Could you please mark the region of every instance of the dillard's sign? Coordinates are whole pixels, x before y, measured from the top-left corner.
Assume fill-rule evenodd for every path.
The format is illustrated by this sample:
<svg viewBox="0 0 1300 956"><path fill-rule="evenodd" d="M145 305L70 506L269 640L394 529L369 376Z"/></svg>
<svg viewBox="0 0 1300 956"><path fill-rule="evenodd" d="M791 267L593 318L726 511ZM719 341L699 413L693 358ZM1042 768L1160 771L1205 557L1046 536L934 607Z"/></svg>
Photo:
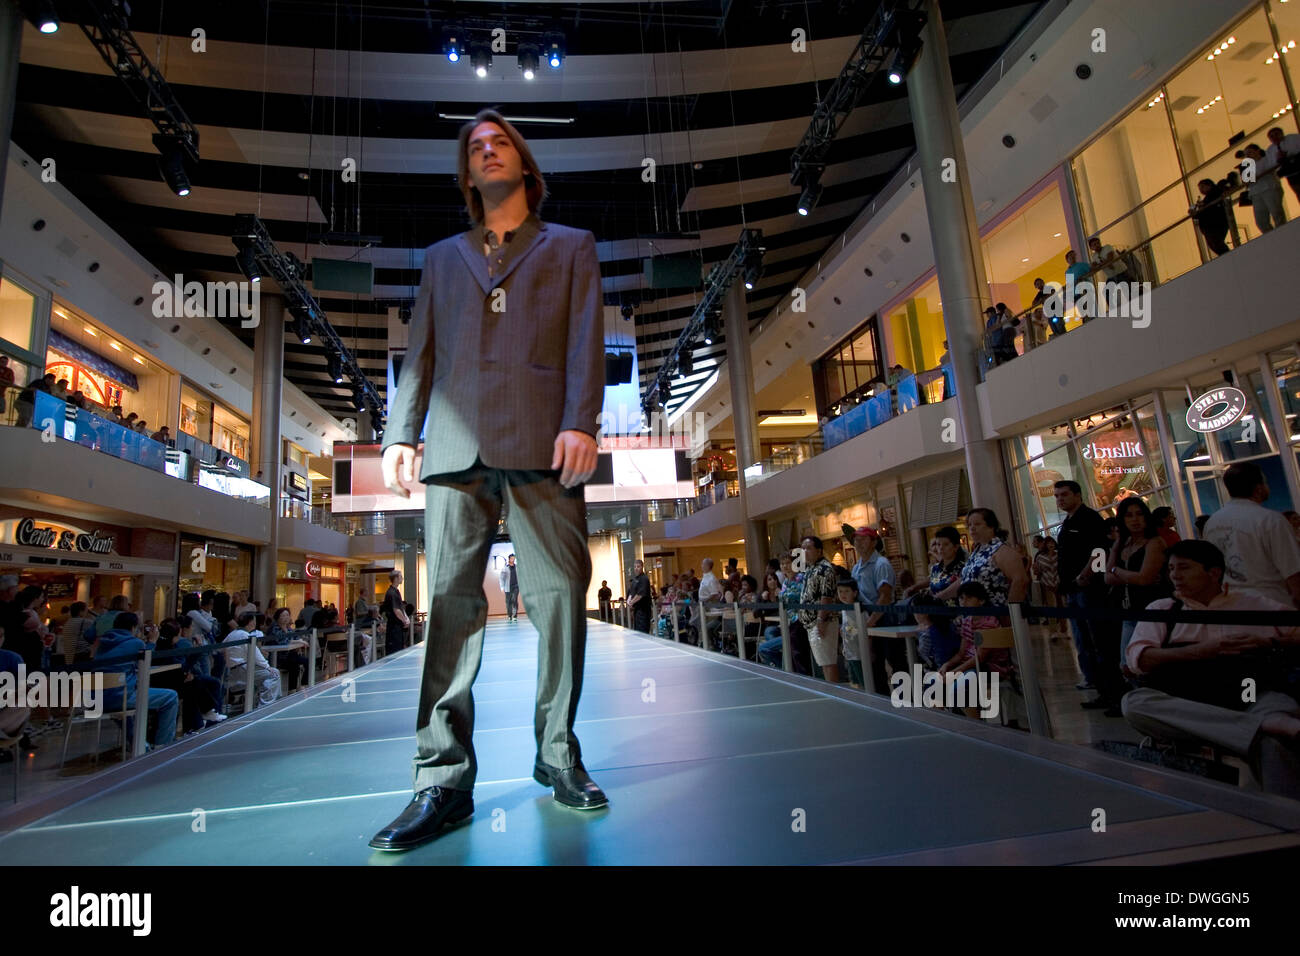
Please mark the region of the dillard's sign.
<svg viewBox="0 0 1300 956"><path fill-rule="evenodd" d="M76 529L66 529L61 531L54 527L38 527L32 518L28 517L18 521L14 534L15 544L22 546L48 548L65 551L71 551L98 554L109 554L114 552L115 535L107 534L97 529L89 533L80 532Z"/></svg>
<svg viewBox="0 0 1300 956"><path fill-rule="evenodd" d="M1139 459L1143 458L1143 448L1139 441L1125 440L1111 444L1099 444L1094 441L1082 446L1082 455L1085 460Z"/></svg>

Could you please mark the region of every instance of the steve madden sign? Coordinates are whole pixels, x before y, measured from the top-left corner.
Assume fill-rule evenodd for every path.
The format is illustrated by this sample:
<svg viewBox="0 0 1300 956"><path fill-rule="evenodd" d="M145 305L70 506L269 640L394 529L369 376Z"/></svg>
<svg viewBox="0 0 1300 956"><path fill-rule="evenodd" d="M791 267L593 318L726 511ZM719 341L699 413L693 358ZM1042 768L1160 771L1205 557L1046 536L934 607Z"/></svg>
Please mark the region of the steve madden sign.
<svg viewBox="0 0 1300 956"><path fill-rule="evenodd" d="M14 530L14 543L21 546L56 549L61 551L80 552L98 554L110 554L114 552L115 535L105 533L97 529L87 533L74 528L43 527L37 525L32 518L26 517L18 521Z"/></svg>
<svg viewBox="0 0 1300 956"><path fill-rule="evenodd" d="M1246 409L1246 396L1241 390L1229 386L1214 389L1203 394L1190 404L1186 417L1187 425L1193 430L1204 433L1214 432L1226 427L1241 418Z"/></svg>

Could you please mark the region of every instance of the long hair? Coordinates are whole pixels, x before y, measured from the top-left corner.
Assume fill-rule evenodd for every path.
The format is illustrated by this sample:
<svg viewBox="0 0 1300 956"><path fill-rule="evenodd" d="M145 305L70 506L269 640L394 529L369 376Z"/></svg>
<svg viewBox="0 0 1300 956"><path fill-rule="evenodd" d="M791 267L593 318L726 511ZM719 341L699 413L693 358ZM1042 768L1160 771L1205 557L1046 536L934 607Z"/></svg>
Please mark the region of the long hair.
<svg viewBox="0 0 1300 956"><path fill-rule="evenodd" d="M1157 527L1150 509L1142 498L1134 496L1123 499L1116 508L1115 520L1118 522L1121 548L1131 538L1131 534L1127 526L1126 517L1129 510L1136 507L1143 516L1145 524L1144 535L1148 540L1157 536Z"/></svg>
<svg viewBox="0 0 1300 956"><path fill-rule="evenodd" d="M461 127L458 137L458 154L457 158L458 184L464 198L469 217L474 224L482 223L484 216L483 201L478 189L473 184L469 173L468 144L470 134L480 123L491 122L499 126L509 138L521 157L527 202L530 212L536 214L547 195L547 188L539 166L526 141L516 128L495 109L482 109L473 118Z"/></svg>

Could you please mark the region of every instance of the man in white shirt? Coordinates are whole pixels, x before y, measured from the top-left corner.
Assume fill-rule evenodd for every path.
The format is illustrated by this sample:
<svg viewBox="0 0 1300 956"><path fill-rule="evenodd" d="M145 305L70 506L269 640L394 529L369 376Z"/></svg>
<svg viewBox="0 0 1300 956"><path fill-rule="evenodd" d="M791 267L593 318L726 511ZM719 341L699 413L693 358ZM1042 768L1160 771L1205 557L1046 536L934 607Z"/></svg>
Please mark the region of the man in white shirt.
<svg viewBox="0 0 1300 956"><path fill-rule="evenodd" d="M1167 623L1139 621L1124 656L1128 669L1152 685L1125 694L1121 705L1125 717L1136 730L1157 739L1209 743L1248 762L1263 790L1300 798L1300 704L1290 695L1270 686L1278 675L1268 672L1266 663L1256 677L1258 690L1254 699L1241 709L1187 699L1158 688L1163 678L1167 682L1172 668L1200 661L1211 667L1219 661L1228 673L1227 692L1234 692L1239 665L1253 663L1241 654L1271 646L1300 646L1300 627L1256 624ZM1295 611L1292 606L1223 587L1224 557L1210 542L1187 539L1168 548L1170 576L1175 588L1175 599L1161 599L1150 604L1147 610L1230 611Z"/></svg>
<svg viewBox="0 0 1300 956"><path fill-rule="evenodd" d="M1300 197L1300 134L1285 134L1281 127L1273 127L1267 133L1271 145L1266 152L1266 156L1277 169L1279 177L1286 180L1299 199Z"/></svg>
<svg viewBox="0 0 1300 956"><path fill-rule="evenodd" d="M251 645L254 667L253 679L257 688L259 703L268 704L279 698L282 692L280 672L272 667L255 642ZM228 647L225 651L231 681L247 685L246 667L250 644ZM263 636L260 631L251 631L256 615L246 612L236 617L237 628L226 636L223 643L229 644Z"/></svg>
<svg viewBox="0 0 1300 956"><path fill-rule="evenodd" d="M702 560L703 573L700 580L699 595L699 603L701 619L699 625L702 631L707 630L710 636L720 629L721 617L716 615L710 617L710 611L716 612L723 604L724 589L713 571L714 563L710 557Z"/></svg>
<svg viewBox="0 0 1300 956"><path fill-rule="evenodd" d="M1131 278L1126 264L1112 244L1103 245L1099 237L1093 236L1088 241L1088 247L1090 251L1090 263L1100 271L1099 281L1114 282L1130 282Z"/></svg>
<svg viewBox="0 0 1300 956"><path fill-rule="evenodd" d="M1295 607L1300 607L1300 545L1290 524L1282 514L1263 507L1262 503L1268 499L1270 491L1260 468L1252 462L1238 462L1229 467L1224 475L1224 483L1231 498L1206 524L1203 538L1217 547L1224 555L1226 564L1225 582L1235 591L1253 594Z"/></svg>
<svg viewBox="0 0 1300 956"><path fill-rule="evenodd" d="M232 615L237 621L240 614L245 613L251 613L255 615L257 612L257 608L249 599L245 591L237 591L232 599Z"/></svg>

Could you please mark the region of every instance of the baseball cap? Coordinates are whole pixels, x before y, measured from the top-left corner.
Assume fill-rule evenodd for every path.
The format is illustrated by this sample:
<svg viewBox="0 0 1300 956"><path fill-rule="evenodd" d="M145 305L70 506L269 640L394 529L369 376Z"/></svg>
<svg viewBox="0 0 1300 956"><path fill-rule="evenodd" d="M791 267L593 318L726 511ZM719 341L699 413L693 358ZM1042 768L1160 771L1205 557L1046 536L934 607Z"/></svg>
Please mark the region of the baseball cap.
<svg viewBox="0 0 1300 956"><path fill-rule="evenodd" d="M855 529L855 534L859 536L866 536L874 539L879 537L879 533L874 529L868 526L861 526Z"/></svg>

